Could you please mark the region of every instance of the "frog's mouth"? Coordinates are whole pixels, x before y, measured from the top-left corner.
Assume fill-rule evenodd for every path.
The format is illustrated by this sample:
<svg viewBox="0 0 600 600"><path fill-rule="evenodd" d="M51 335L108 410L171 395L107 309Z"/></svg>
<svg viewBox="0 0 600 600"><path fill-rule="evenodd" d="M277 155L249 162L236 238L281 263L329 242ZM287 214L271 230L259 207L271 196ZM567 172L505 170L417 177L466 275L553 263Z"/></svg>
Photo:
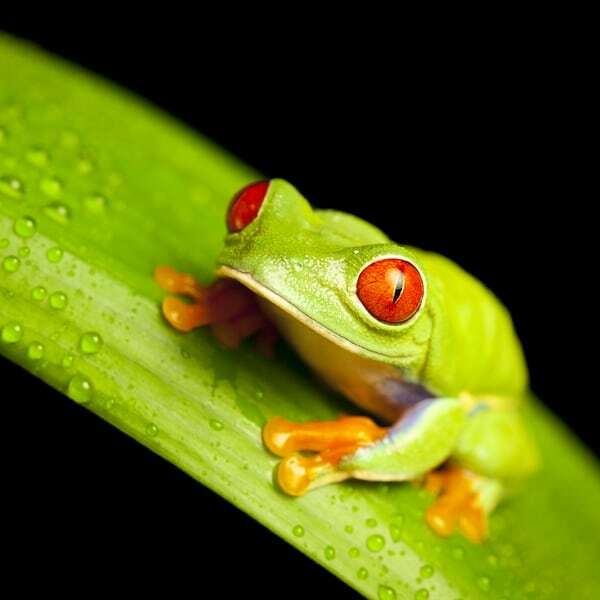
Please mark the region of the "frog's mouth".
<svg viewBox="0 0 600 600"><path fill-rule="evenodd" d="M388 363L395 362L400 360L409 362L416 357L412 354L408 355L392 355L374 351L353 342L333 332L312 318L296 306L259 282L248 273L240 271L229 266L221 265L216 271L216 276L226 278L234 279L262 298L270 302L300 322L304 325L343 349L353 353L359 352L375 360Z"/></svg>

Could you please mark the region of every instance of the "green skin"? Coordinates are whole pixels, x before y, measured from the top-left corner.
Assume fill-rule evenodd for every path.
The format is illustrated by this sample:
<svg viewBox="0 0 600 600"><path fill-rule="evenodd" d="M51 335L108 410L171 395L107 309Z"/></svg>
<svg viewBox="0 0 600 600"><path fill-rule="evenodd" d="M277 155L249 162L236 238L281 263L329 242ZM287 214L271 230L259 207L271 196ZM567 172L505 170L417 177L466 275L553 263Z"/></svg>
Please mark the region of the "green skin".
<svg viewBox="0 0 600 600"><path fill-rule="evenodd" d="M345 458L337 468L348 476L374 480L409 480L418 478L448 459L481 476L483 504L491 511L506 484L531 474L537 463L537 453L524 428L518 411L527 389L527 367L508 312L487 288L448 259L433 253L392 243L378 228L352 215L332 210L314 210L306 199L289 183L279 179L272 180L258 216L240 232L228 235L218 261L218 275L237 279L261 297L268 313L272 313L283 334L311 366L350 399L391 422L395 399L380 390L366 401L351 390L361 386L356 377L350 389L326 358L340 352L339 360L355 361L368 372L379 365L388 379L391 365L400 382L418 383L436 397L435 401L425 400L407 412L398 410L398 420L386 438ZM379 321L366 310L355 292L358 274L372 261L393 256L412 262L419 270L425 283L425 294L418 312L405 323L390 324ZM369 386L378 387L382 376L372 373L362 378ZM342 477L330 476L319 484ZM312 341L305 344L303 330ZM319 339L327 346L321 349Z"/></svg>

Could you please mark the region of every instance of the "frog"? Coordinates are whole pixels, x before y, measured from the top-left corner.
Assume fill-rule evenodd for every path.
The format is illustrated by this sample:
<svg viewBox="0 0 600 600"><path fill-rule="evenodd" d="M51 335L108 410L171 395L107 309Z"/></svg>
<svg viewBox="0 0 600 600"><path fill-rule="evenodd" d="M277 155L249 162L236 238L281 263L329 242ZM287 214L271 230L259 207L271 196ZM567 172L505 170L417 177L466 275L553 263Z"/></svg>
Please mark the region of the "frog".
<svg viewBox="0 0 600 600"><path fill-rule="evenodd" d="M281 336L323 382L357 408L328 421L293 422L282 415L270 417L261 432L265 448L279 458L275 482L284 494L297 498L321 486L353 479L375 482L410 482L424 487L433 497L423 517L431 529L444 538L458 533L477 544L488 539L490 514L540 467L540 458L522 412L528 397L528 367L509 311L487 287L453 261L437 253L395 243L377 227L352 214L336 210L315 208L294 186L281 178L251 182L232 197L226 215L227 234L216 261L215 282L205 286L191 275L166 266L156 267L155 279L170 295L161 302L165 320L184 334L206 325L223 346L233 349L252 336L260 353L271 357Z"/></svg>

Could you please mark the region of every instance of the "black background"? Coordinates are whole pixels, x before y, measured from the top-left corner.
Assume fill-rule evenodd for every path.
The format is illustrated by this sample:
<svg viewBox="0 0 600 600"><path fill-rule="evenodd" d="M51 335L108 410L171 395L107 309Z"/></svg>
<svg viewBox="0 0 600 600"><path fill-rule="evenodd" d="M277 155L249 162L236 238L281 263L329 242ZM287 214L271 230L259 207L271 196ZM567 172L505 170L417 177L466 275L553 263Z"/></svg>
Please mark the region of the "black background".
<svg viewBox="0 0 600 600"><path fill-rule="evenodd" d="M366 39L349 31L345 39L323 36L271 34L260 27L208 36L210 22L196 28L165 27L159 30L77 32L69 28L11 26L7 28L140 94L208 136L268 176L286 177L316 205L354 212L383 228L394 240L436 250L458 261L493 289L511 310L529 362L532 386L538 395L597 452L599 447L591 408L594 404L592 353L583 343L591 339L595 300L593 270L580 267L594 247L592 196L585 193L586 98L585 79L558 43L518 44L506 38L487 48L481 40L466 44L454 41L432 47L425 41L408 45L389 35ZM94 586L109 584L121 575L140 591L170 580L197 586L198 592L208 583L221 586L220 594L353 595L344 585L233 508L136 443L7 362L0 361L0 379L18 387L23 401L4 406L5 429L4 492L17 533L9 538L16 564L30 564L36 572L52 557L56 581L67 587L71 569L88 574ZM277 573L290 574L291 589L282 588Z"/></svg>

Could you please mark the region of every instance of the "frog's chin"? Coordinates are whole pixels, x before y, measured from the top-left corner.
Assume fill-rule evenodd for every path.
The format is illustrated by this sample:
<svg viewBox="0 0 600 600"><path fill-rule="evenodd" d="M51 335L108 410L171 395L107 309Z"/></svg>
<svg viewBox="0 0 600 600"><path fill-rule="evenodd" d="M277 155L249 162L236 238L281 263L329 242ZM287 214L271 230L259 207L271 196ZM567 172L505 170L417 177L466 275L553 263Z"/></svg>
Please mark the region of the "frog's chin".
<svg viewBox="0 0 600 600"><path fill-rule="evenodd" d="M413 355L390 355L374 351L357 344L335 333L310 317L297 307L281 296L259 282L250 274L225 265L220 265L215 273L217 277L229 278L237 281L265 300L271 303L306 326L335 344L352 353L359 353L381 362L398 364L399 361L409 363L416 357Z"/></svg>

